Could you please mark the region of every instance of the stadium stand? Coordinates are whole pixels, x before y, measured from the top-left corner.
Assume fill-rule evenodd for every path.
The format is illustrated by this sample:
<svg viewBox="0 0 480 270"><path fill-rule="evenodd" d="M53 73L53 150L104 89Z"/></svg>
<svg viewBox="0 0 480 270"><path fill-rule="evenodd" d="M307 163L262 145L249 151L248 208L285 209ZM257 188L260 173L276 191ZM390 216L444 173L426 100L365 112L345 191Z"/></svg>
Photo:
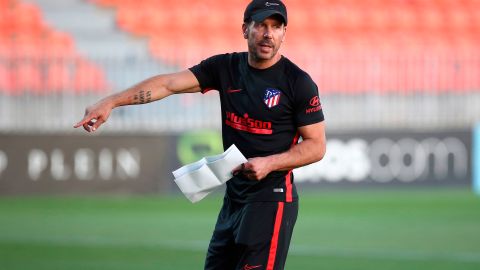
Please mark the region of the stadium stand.
<svg viewBox="0 0 480 270"><path fill-rule="evenodd" d="M122 90L150 76L178 71L214 54L246 50L246 43L241 34L241 23L244 9L249 0L61 0L0 0L0 125L0 130L28 132L71 132L70 123L75 121L87 104L91 104L109 92ZM290 21L282 52L311 75L319 87L330 130L403 129L407 128L432 129L469 127L480 121L480 10L479 0L285 0L288 7ZM212 90L206 95L173 96L161 102L142 106L122 107L115 111L111 122L104 129L110 132L123 132L127 129L148 132L176 132L199 128L219 128L218 99ZM65 118L64 122L50 121L60 115ZM448 108L457 108L454 113ZM26 112L25 103L30 109Z"/></svg>
<svg viewBox="0 0 480 270"><path fill-rule="evenodd" d="M474 54L478 56L480 4L478 0L440 0L436 1L414 0L343 0L309 0L299 1L285 0L289 7L290 21L287 39L283 53L305 69L321 84L323 93L337 92L356 93L375 90L382 92L401 92L408 93L422 91L448 92L453 91L478 91L480 87L478 76L469 76L470 73L480 72L480 65L467 62ZM143 1L123 0L91 0L101 6L115 8L117 12L117 23L120 28L135 35L149 37L151 54L169 64L187 67L215 53L246 50L240 34L243 7L249 2L245 0L228 1L228 8L224 1L148 0ZM347 77L340 81L335 75L339 72L319 65L319 59L335 65L336 69L342 70ZM435 66L441 80L431 82L431 66ZM418 62L419 66L412 69L411 62ZM378 70L382 70L382 78L377 78ZM182 62L182 57L189 60Z"/></svg>
<svg viewBox="0 0 480 270"><path fill-rule="evenodd" d="M20 95L24 93L39 95L75 90L75 92L103 92L109 87L103 71L90 61L76 51L74 41L69 34L57 30L47 24L43 19L41 10L35 4L14 0L0 0L0 92L12 95ZM75 88L69 87L69 81L74 81ZM88 83L78 82L85 79Z"/></svg>

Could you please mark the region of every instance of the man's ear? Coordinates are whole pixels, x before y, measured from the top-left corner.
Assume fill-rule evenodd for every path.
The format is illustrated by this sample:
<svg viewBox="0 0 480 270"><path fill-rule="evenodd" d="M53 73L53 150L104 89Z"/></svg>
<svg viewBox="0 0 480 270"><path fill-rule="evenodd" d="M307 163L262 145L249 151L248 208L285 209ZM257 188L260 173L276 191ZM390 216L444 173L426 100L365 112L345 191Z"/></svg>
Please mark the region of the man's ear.
<svg viewBox="0 0 480 270"><path fill-rule="evenodd" d="M284 34L282 38L282 42L284 42L286 34L287 28L285 25L284 30Z"/></svg>
<svg viewBox="0 0 480 270"><path fill-rule="evenodd" d="M246 39L248 38L248 28L247 24L243 23L242 26L243 37Z"/></svg>

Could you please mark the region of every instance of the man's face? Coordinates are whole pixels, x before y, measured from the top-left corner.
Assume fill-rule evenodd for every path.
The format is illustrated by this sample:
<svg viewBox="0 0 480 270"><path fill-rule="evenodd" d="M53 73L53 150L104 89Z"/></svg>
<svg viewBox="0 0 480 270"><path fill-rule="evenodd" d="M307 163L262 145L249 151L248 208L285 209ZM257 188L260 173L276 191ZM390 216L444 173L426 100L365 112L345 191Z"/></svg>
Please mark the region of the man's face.
<svg viewBox="0 0 480 270"><path fill-rule="evenodd" d="M274 17L270 17L261 22L252 22L248 24L243 25L244 36L248 41L248 46L249 52L253 57L253 59L259 61L272 59L277 53L285 36L286 27L282 21Z"/></svg>

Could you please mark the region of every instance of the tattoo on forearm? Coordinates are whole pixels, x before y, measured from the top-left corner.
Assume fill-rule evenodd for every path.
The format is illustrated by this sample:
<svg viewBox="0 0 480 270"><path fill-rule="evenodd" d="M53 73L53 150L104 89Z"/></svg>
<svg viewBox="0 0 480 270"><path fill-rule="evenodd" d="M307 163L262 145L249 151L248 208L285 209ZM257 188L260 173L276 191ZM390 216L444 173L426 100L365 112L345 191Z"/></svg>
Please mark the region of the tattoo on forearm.
<svg viewBox="0 0 480 270"><path fill-rule="evenodd" d="M146 94L146 102L151 102L152 101L152 97L151 93L152 95L151 91L147 91Z"/></svg>
<svg viewBox="0 0 480 270"><path fill-rule="evenodd" d="M133 104L143 104L148 103L152 101L152 94L150 90L146 91L142 90L140 90L138 94L137 96L137 94L133 96Z"/></svg>
<svg viewBox="0 0 480 270"><path fill-rule="evenodd" d="M139 104L141 103L139 103L139 99L138 95L134 95L133 98L133 103L134 105Z"/></svg>

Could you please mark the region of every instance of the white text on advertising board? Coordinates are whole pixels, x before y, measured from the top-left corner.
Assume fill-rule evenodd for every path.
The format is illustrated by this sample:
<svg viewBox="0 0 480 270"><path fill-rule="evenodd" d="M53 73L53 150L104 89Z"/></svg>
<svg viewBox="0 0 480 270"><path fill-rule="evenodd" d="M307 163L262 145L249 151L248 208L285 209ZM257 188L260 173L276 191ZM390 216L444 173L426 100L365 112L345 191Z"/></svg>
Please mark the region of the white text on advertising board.
<svg viewBox="0 0 480 270"><path fill-rule="evenodd" d="M28 152L28 175L31 180L37 181L45 176L54 180L61 181L72 179L85 180L101 179L106 180L117 178L124 180L137 178L140 173L140 154L138 150L134 148L130 149L119 149L115 151L106 148L102 149L97 153L91 149L85 148L81 148L73 152L73 156L67 158L62 149L54 149L49 152L38 149L33 149ZM71 163L66 161L71 159Z"/></svg>
<svg viewBox="0 0 480 270"><path fill-rule="evenodd" d="M468 153L467 148L461 140L452 137L441 139L431 137L421 140L416 140L412 138L405 138L397 140L381 138L375 140L370 143L363 139L356 138L345 141L336 139L328 140L326 154L323 160L295 170L295 182L339 182L345 180L349 182L360 182L370 179L375 182L386 183L396 180L405 183L426 180L435 180L442 181L452 177L457 178L465 177L468 172Z"/></svg>

